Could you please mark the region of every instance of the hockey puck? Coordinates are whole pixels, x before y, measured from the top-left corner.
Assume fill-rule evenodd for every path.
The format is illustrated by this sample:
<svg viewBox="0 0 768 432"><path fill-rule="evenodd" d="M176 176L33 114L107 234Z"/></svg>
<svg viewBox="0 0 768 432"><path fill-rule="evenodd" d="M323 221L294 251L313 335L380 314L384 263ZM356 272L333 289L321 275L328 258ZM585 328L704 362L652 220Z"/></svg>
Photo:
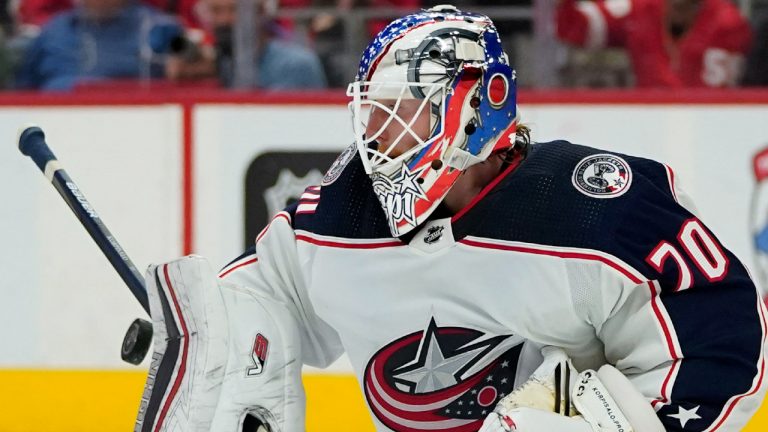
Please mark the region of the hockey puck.
<svg viewBox="0 0 768 432"><path fill-rule="evenodd" d="M137 317L130 325L124 337L121 352L121 358L126 362L135 365L140 364L146 356L151 344L153 332L152 323Z"/></svg>

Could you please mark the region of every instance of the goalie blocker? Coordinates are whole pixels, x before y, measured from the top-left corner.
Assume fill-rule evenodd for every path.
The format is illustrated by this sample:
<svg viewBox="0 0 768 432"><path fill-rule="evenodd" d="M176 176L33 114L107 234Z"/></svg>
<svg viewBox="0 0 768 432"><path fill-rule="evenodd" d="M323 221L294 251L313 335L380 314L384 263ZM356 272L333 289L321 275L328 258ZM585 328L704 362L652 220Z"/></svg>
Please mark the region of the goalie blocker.
<svg viewBox="0 0 768 432"><path fill-rule="evenodd" d="M249 431L303 431L305 398L301 380L300 343L294 319L289 310L274 300L256 295L253 291L217 279L208 263L202 257L190 256L165 264L150 267L145 276L156 339L150 369L135 426L135 432L206 431L234 432Z"/></svg>

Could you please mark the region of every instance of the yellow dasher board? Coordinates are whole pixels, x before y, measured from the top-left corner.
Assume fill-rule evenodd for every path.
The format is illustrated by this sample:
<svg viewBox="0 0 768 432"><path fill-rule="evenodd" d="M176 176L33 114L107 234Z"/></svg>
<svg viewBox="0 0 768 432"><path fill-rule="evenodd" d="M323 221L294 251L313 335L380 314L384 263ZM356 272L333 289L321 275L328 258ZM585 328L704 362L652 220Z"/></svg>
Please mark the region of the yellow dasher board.
<svg viewBox="0 0 768 432"><path fill-rule="evenodd" d="M146 371L121 371L23 370L0 370L0 431L5 432L117 432L133 430L133 423L146 376ZM374 428L357 382L352 375L336 375L314 374L304 376L307 399L307 432L373 432ZM749 432L763 432L768 430L768 405L764 401L763 406L743 431Z"/></svg>

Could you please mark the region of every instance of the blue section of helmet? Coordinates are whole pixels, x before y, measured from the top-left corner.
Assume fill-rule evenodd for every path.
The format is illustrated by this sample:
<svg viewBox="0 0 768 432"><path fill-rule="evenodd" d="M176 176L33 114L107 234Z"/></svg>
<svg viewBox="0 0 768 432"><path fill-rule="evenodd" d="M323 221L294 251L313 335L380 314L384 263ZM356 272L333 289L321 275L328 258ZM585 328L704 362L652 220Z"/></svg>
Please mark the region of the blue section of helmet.
<svg viewBox="0 0 768 432"><path fill-rule="evenodd" d="M468 137L467 150L474 155L478 155L487 144L491 140L506 129L516 114L516 85L514 73L505 56L498 33L494 27L490 26L482 35L486 56L486 63L483 75L483 84L480 88L480 97L481 101L478 110L480 117L475 133ZM487 94L491 79L495 74L500 74L507 78L509 84L507 98L502 107L494 108L491 104Z"/></svg>
<svg viewBox="0 0 768 432"><path fill-rule="evenodd" d="M516 115L516 83L514 73L505 56L499 35L495 28L491 24L482 35L486 59L482 78L483 82L479 89L480 93L480 104L477 109L480 117L479 122L473 134L467 136L466 150L473 155L478 156L488 143L498 137L498 135L506 130ZM493 107L487 94L491 79L495 74L501 74L506 78L509 85L507 99L501 107ZM415 167L419 162L430 150L430 145L421 150L418 155L408 162L409 169ZM461 80L464 71L460 71L453 80L452 88ZM450 106L453 93L446 94L445 109ZM467 125L459 125L457 131L465 127ZM441 132L439 128L430 138Z"/></svg>
<svg viewBox="0 0 768 432"><path fill-rule="evenodd" d="M398 19L392 22L384 28L368 46L362 56L356 78L357 81L364 81L368 75L370 68L390 43L400 37L412 28L428 22L435 22L447 19L466 18L487 20L488 18L482 15L460 11L452 12L437 12L423 11L418 13L412 14Z"/></svg>

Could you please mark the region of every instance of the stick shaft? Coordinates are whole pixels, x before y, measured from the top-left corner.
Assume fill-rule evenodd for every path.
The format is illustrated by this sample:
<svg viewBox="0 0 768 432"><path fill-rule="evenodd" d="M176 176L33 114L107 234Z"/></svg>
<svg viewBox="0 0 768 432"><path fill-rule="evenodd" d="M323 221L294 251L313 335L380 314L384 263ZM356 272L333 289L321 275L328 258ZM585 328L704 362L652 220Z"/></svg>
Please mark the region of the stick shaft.
<svg viewBox="0 0 768 432"><path fill-rule="evenodd" d="M147 293L141 275L127 254L114 237L76 184L62 167L46 143L43 132L35 126L27 129L20 135L19 146L21 152L31 157L37 165L50 181L87 231L147 313L149 313L149 306Z"/></svg>

